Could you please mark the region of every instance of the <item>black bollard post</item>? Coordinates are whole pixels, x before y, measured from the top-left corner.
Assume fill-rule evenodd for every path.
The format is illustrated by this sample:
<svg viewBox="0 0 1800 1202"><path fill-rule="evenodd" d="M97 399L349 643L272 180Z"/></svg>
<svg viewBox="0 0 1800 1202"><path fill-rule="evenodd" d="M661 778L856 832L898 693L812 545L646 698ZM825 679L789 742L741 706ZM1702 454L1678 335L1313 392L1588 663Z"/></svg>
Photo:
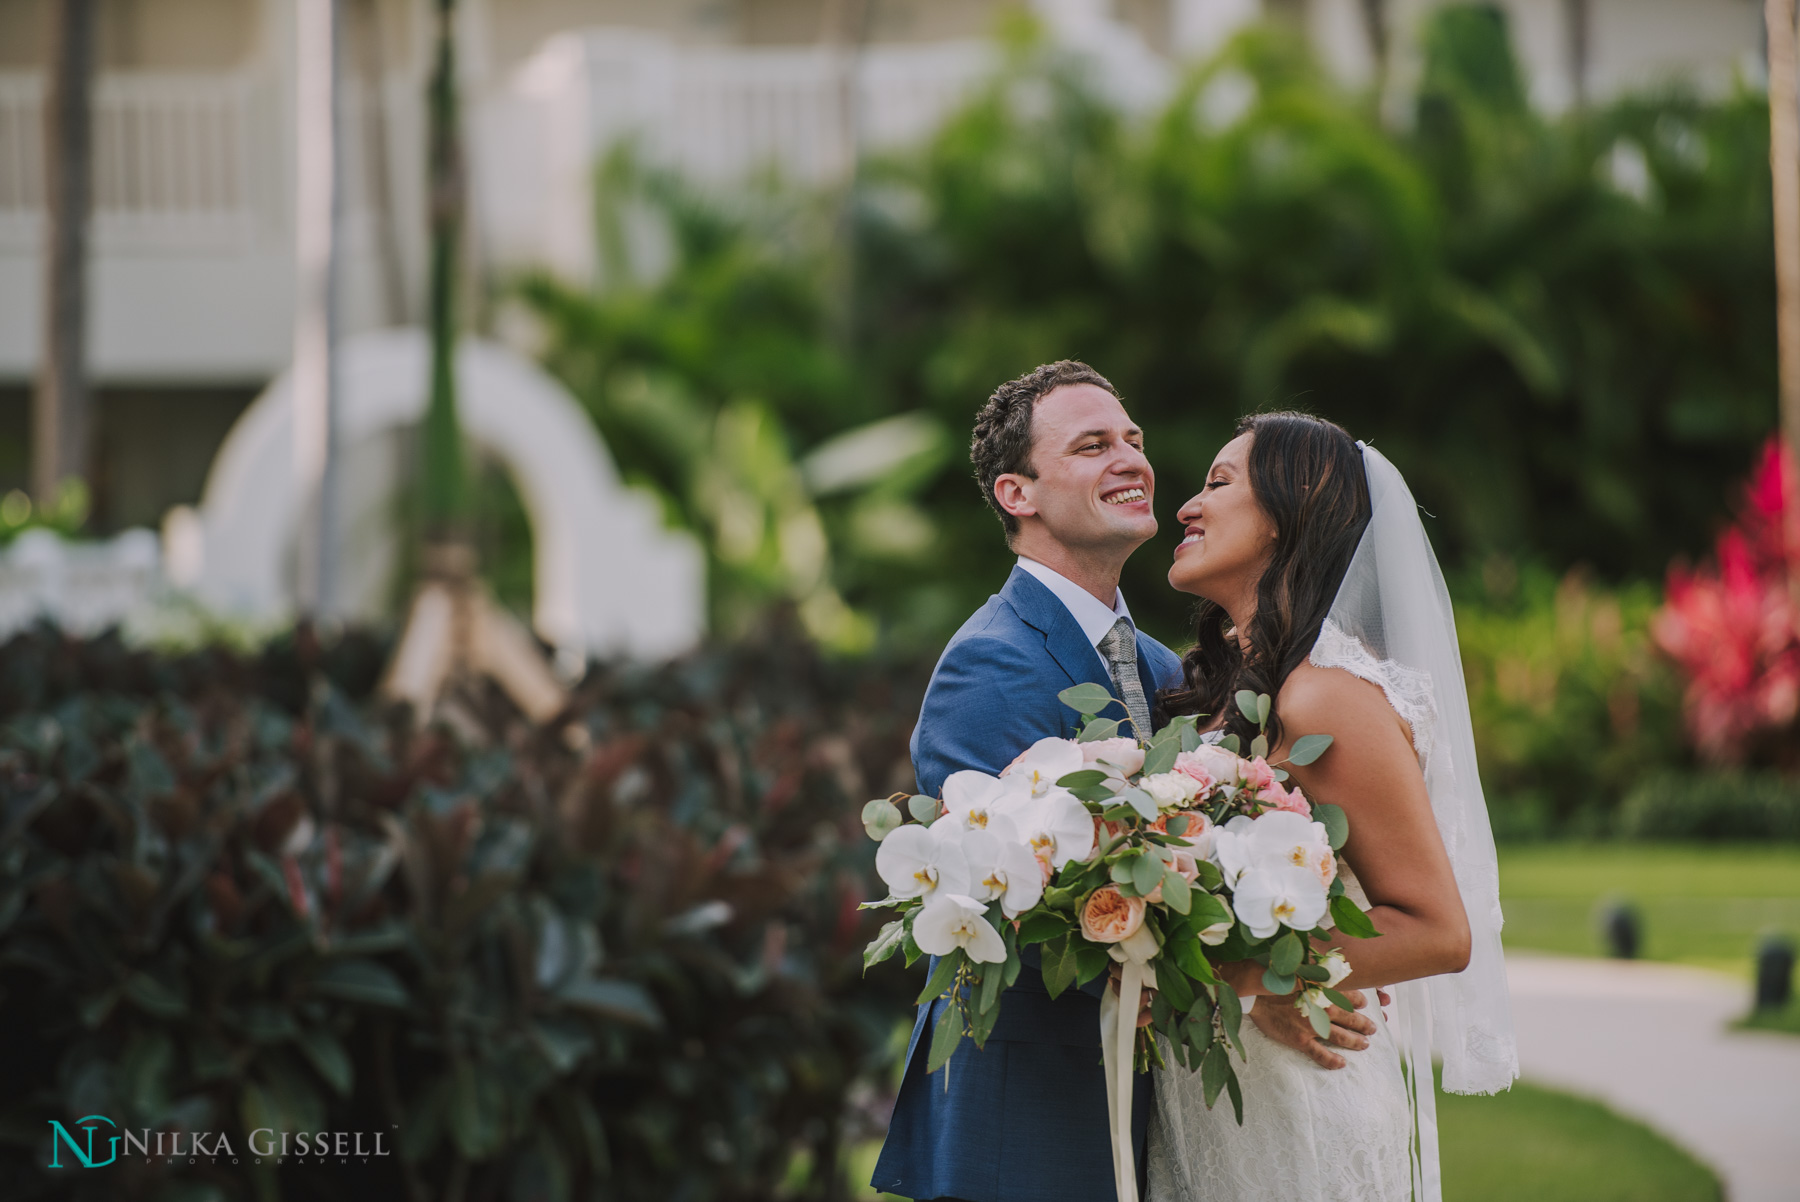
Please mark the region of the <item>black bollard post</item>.
<svg viewBox="0 0 1800 1202"><path fill-rule="evenodd" d="M1601 931L1608 953L1612 958L1625 959L1636 959L1639 953L1641 942L1641 920L1637 910L1630 902L1622 899L1615 899L1605 903L1601 919Z"/></svg>
<svg viewBox="0 0 1800 1202"><path fill-rule="evenodd" d="M1792 939L1777 933L1770 933L1762 939L1758 947L1756 963L1756 1010L1760 1012L1780 1011L1787 1007L1793 995L1793 974L1795 959L1795 948Z"/></svg>

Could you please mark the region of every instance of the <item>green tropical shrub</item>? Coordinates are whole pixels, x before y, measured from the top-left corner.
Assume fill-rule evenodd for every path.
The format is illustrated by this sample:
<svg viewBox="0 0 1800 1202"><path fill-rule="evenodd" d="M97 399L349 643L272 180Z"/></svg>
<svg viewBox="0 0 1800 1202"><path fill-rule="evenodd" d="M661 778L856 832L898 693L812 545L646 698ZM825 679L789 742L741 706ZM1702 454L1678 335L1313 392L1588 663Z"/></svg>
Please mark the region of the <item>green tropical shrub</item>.
<svg viewBox="0 0 1800 1202"><path fill-rule="evenodd" d="M0 648L0 1072L9 1086L0 1119L0 1175L7 1198L732 1199L840 1195L835 1151L890 1050L905 991L860 965L871 857L856 816L866 795L911 785L905 745L922 680L902 665L834 666L780 630L659 669L595 668L561 722L534 729L489 691L464 689L447 726L422 729L369 696L386 647L354 636L321 647L304 631L250 659L220 651L165 658L38 630ZM50 1168L53 1128L92 1114L129 1131L224 1135L237 1159L125 1157L103 1169ZM364 1162L255 1159L251 1131L381 1133L392 1155Z"/></svg>
<svg viewBox="0 0 1800 1202"><path fill-rule="evenodd" d="M1773 772L1713 771L1690 773L1667 772L1650 775L1629 792L1621 814L1621 831L1629 837L1680 840L1800 841L1800 782Z"/></svg>
<svg viewBox="0 0 1800 1202"><path fill-rule="evenodd" d="M672 518L709 533L725 611L751 596L810 596L812 576L739 587L747 562L784 562L778 514L811 509L827 553L808 558L844 605L899 639L938 642L1003 579L1008 556L954 449L995 384L1052 358L1082 357L1113 378L1148 435L1166 531L1241 412L1274 406L1310 407L1380 446L1409 476L1446 565L1474 568L1496 553L1561 572L1586 563L1608 580L1659 578L1671 557L1699 553L1730 506L1729 490L1776 419L1766 102L1746 89L1712 102L1676 92L1641 95L1547 119L1524 104L1502 19L1455 7L1434 16L1412 120L1398 127L1331 83L1292 36L1256 29L1191 74L1160 113L1128 118L1102 100L1075 65L1032 35L1014 39L1007 68L922 147L864 163L848 202L769 187L722 195L608 166L600 243L627 263L631 229L662 228L660 271L612 270L597 294L538 279L525 294L546 332L546 361L585 398L628 469L669 497ZM930 420L942 443L872 491L821 497L788 468L840 433L904 414ZM754 412L770 485L751 525L768 539L734 561L693 485L721 465L717 430ZM1181 642L1188 604L1166 590L1160 539L1127 567L1134 612L1158 638Z"/></svg>
<svg viewBox="0 0 1800 1202"><path fill-rule="evenodd" d="M1647 583L1612 590L1579 571L1557 578L1540 569L1519 570L1499 558L1460 584L1456 616L1465 676L1490 816L1499 838L1528 838L1568 832L1609 838L1624 834L1617 812L1627 793L1643 773L1690 762L1680 723L1680 684L1651 642L1648 625L1660 599Z"/></svg>

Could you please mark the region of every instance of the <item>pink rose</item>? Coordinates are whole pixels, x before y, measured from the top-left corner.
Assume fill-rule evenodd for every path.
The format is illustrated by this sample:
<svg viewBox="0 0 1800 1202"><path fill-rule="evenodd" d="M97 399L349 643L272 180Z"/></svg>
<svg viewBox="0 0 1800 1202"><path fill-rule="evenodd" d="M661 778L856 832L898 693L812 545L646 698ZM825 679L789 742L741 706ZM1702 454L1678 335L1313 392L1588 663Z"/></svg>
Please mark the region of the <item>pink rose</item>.
<svg viewBox="0 0 1800 1202"><path fill-rule="evenodd" d="M1082 933L1089 941L1099 943L1118 943L1133 936L1142 927L1146 906L1145 898L1125 898L1116 887L1109 884L1093 892L1084 904L1080 918Z"/></svg>
<svg viewBox="0 0 1800 1202"><path fill-rule="evenodd" d="M1217 786L1235 784L1239 778L1241 760L1234 753L1215 745L1207 744L1177 756L1173 766L1175 771L1184 773L1198 782L1203 792Z"/></svg>
<svg viewBox="0 0 1800 1202"><path fill-rule="evenodd" d="M1144 763L1144 751L1133 738L1115 737L1080 744L1085 763L1091 764L1102 759L1118 767L1128 776L1140 772Z"/></svg>
<svg viewBox="0 0 1800 1202"><path fill-rule="evenodd" d="M1276 809L1294 813L1306 817L1311 817L1311 806L1298 788L1286 789L1276 784L1269 793L1265 795L1265 800L1273 801Z"/></svg>
<svg viewBox="0 0 1800 1202"><path fill-rule="evenodd" d="M1276 787L1278 783L1272 767L1261 757L1257 757L1244 763L1241 768L1244 786L1247 790L1260 794Z"/></svg>
<svg viewBox="0 0 1800 1202"><path fill-rule="evenodd" d="M1191 885L1197 880L1198 874L1197 859L1192 852L1175 848L1173 862L1170 866ZM1163 899L1163 885L1159 883L1144 900L1150 904L1160 904Z"/></svg>

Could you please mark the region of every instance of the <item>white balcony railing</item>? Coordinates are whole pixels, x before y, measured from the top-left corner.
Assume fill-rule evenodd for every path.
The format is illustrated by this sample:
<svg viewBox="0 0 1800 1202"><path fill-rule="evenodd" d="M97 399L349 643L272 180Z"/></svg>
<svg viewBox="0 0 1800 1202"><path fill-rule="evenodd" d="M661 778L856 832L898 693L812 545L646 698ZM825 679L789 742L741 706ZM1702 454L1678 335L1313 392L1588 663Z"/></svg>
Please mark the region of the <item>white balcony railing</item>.
<svg viewBox="0 0 1800 1202"><path fill-rule="evenodd" d="M258 168L272 147L254 134L269 121L258 122L262 92L253 76L237 74L197 75L122 74L101 76L95 87L93 139L95 240L104 249L233 246L252 238L267 202L258 193ZM0 72L0 246L23 247L37 244L45 190L43 76L36 73Z"/></svg>

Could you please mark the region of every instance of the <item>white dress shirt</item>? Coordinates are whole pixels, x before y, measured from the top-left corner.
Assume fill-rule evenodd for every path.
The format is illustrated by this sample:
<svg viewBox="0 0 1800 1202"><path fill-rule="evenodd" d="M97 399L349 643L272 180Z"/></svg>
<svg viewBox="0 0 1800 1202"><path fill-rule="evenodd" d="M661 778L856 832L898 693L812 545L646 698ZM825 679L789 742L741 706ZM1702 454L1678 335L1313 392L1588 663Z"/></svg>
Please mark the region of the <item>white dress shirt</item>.
<svg viewBox="0 0 1800 1202"><path fill-rule="evenodd" d="M1088 591L1047 566L1025 556L1018 556L1017 565L1047 587L1062 603L1080 627L1110 676L1111 666L1097 646L1121 617L1131 619L1121 590L1116 588L1113 604L1110 608Z"/></svg>

